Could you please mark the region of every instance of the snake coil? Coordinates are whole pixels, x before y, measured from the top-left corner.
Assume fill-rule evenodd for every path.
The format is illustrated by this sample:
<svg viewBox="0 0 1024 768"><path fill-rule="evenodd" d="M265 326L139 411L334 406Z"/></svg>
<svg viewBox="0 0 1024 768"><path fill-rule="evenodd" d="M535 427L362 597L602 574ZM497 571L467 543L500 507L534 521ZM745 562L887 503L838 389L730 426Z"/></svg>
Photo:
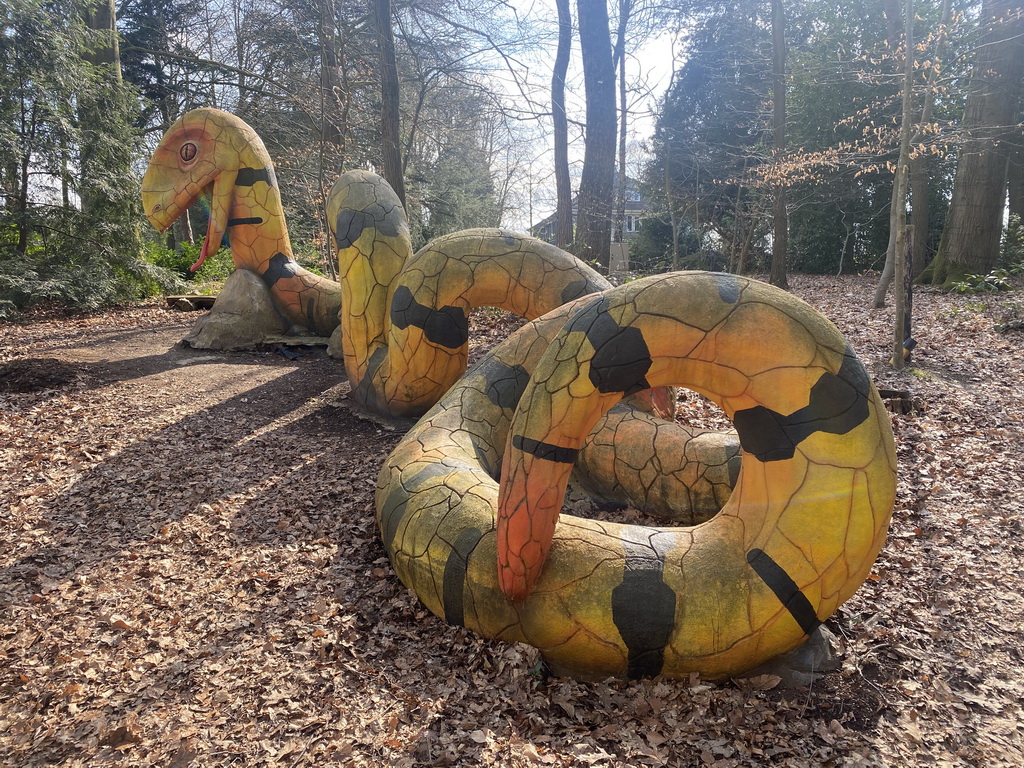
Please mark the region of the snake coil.
<svg viewBox="0 0 1024 768"><path fill-rule="evenodd" d="M535 645L555 671L585 677L701 674L711 679L736 675L796 646L858 588L869 572L886 535L895 493L895 450L888 416L861 362L826 318L792 295L751 279L708 273L673 273L638 280L562 308L521 329L469 371L400 443L384 465L378 481L377 512L383 540L399 578L438 616L486 636ZM558 514L573 463L593 426L630 392L661 385L683 385L712 399L735 422L743 452L736 487L720 513L701 525L671 528L619 525ZM624 461L638 467L651 462L647 446L620 445Z"/></svg>

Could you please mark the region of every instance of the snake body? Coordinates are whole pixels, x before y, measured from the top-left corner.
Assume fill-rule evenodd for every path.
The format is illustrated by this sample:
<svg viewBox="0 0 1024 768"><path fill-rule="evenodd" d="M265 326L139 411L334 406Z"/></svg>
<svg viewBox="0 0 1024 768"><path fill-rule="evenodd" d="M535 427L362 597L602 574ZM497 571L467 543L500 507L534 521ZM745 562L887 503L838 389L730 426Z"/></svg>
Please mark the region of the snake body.
<svg viewBox="0 0 1024 768"><path fill-rule="evenodd" d="M533 644L556 671L585 677L701 674L715 678L737 674L797 645L862 584L884 540L895 494L895 453L888 418L864 368L831 323L803 302L762 283L728 275L674 272L614 287L577 259L539 240L498 229L469 230L438 239L413 255L402 205L382 178L362 170L344 174L328 197L328 217L339 260L340 285L303 271L292 258L272 164L258 136L241 119L205 108L184 115L159 143L143 182L143 199L148 219L162 231L203 193L212 197L210 227L200 263L230 228L234 263L263 277L280 313L296 324L327 335L340 322L345 363L355 399L386 417L422 416L381 468L375 502L383 541L399 578L439 617L491 637ZM579 485L595 495L661 511L687 527L619 525L559 514L573 466ZM671 385L684 385L714 400L733 420L739 435L696 432L647 412L668 409L663 395ZM502 307L532 320L466 372L469 311L483 305Z"/></svg>
<svg viewBox="0 0 1024 768"><path fill-rule="evenodd" d="M639 280L554 313L520 330L464 376L401 442L380 471L377 496L378 519L385 545L400 579L438 616L487 636L534 644L556 671L585 677L701 674L714 679L737 674L797 645L862 584L885 538L895 492L895 451L887 414L863 367L832 324L805 303L768 285L729 275L677 273ZM626 394L649 385L687 385L717 402L736 424L743 451L737 487L720 513L700 526L673 528L610 524L559 514L569 473L590 429ZM627 466L643 466L650 446L617 443L616 452Z"/></svg>
<svg viewBox="0 0 1024 768"><path fill-rule="evenodd" d="M226 233L230 239L232 258L237 268L250 270L259 276L269 289L275 308L291 326L328 337L337 326L342 293L338 283L307 271L294 260L274 167L263 142L251 127L234 115L211 108L199 108L186 113L169 128L153 154L142 183L143 208L152 226L163 232L199 198L207 195L210 205L208 232L195 270L219 248Z"/></svg>
<svg viewBox="0 0 1024 768"><path fill-rule="evenodd" d="M470 229L436 238L414 254L410 254L408 227L400 201L385 180L364 170L344 173L328 196L328 218L337 248L343 291L342 342L347 372L354 396L370 409L392 417L419 417L441 397L467 370L469 317L471 310L482 305L504 309L531 320L575 298L611 287L608 281L575 257L537 238L495 228Z"/></svg>

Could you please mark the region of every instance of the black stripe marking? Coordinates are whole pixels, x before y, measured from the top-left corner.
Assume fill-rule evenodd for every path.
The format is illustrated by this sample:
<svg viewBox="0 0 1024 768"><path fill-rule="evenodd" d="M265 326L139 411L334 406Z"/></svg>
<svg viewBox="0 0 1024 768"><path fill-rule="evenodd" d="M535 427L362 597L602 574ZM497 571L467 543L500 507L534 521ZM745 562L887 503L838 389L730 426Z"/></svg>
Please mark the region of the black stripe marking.
<svg viewBox="0 0 1024 768"><path fill-rule="evenodd" d="M715 273L715 279L720 299L727 304L734 304L739 300L740 294L740 283L734 275L727 273Z"/></svg>
<svg viewBox="0 0 1024 768"><path fill-rule="evenodd" d="M608 312L609 301L602 297L589 304L566 325L566 331L583 331L595 351L590 363L589 379L601 393L621 392L631 394L650 387L645 377L652 364L649 349L640 329L630 326L620 327Z"/></svg>
<svg viewBox="0 0 1024 768"><path fill-rule="evenodd" d="M807 635L813 633L821 623L816 614L814 607L785 570L780 566L766 553L759 549L751 549L747 555L747 560L755 572L773 592Z"/></svg>
<svg viewBox="0 0 1024 768"><path fill-rule="evenodd" d="M339 250L351 247L359 238L364 230L368 228L374 228L374 220L372 215L366 212L346 208L339 211L335 221L335 233L336 243Z"/></svg>
<svg viewBox="0 0 1024 768"><path fill-rule="evenodd" d="M504 409L514 409L518 403L530 379L530 373L521 365L509 366L495 358L490 358L474 372L483 376L487 384L486 395L493 404Z"/></svg>
<svg viewBox="0 0 1024 768"><path fill-rule="evenodd" d="M537 458L555 462L573 464L580 450L559 446L518 435L513 435L512 446L517 449L530 454Z"/></svg>
<svg viewBox="0 0 1024 768"><path fill-rule="evenodd" d="M260 217L249 217L245 218L237 218L229 219L227 225L229 227L244 225L257 225L263 223L263 219Z"/></svg>
<svg viewBox="0 0 1024 768"><path fill-rule="evenodd" d="M459 349L468 342L468 318L463 308L452 306L444 306L437 309L418 303L408 286L399 286L394 293L391 306L391 322L401 330L411 326L422 329L427 340L435 344L451 349Z"/></svg>
<svg viewBox="0 0 1024 768"><path fill-rule="evenodd" d="M307 327L312 331L317 332L322 332L322 329L317 327L315 313L315 298L311 296L307 300L305 310Z"/></svg>
<svg viewBox="0 0 1024 768"><path fill-rule="evenodd" d="M353 392L358 402L375 411L386 411L384 404L379 400L377 389L372 385L378 370L383 363L387 359L388 351L387 347L382 345L376 348L370 357L363 377Z"/></svg>
<svg viewBox="0 0 1024 768"><path fill-rule="evenodd" d="M613 621L628 649L627 676L632 679L659 675L664 662L664 649L671 637L675 624L676 595L673 589L664 583L665 555L654 546L627 541L623 541L625 557L623 581L612 590L612 613Z"/></svg>
<svg viewBox="0 0 1024 768"><path fill-rule="evenodd" d="M837 375L825 372L811 388L808 405L786 416L762 406L736 411L733 420L743 449L763 462L792 459L798 444L815 433L846 434L865 421L869 415L870 380L861 362L852 353L848 353Z"/></svg>
<svg viewBox="0 0 1024 768"><path fill-rule="evenodd" d="M570 282L570 283L564 287L560 295L561 303L564 304L598 290L591 287L589 282L583 279Z"/></svg>
<svg viewBox="0 0 1024 768"><path fill-rule="evenodd" d="M379 204L375 204L364 210L357 210L350 208L344 208L339 211L335 220L335 237L338 250L350 247L356 242L365 230L370 229L383 236L393 237L399 235L402 230L402 215L398 206L387 208Z"/></svg>
<svg viewBox="0 0 1024 768"><path fill-rule="evenodd" d="M421 488L424 482L432 478L446 474L451 471L449 467L436 463L427 466L404 482L395 482L382 505L379 520L383 542L390 556L393 557L398 548L395 540L402 522L409 509L408 502L415 492Z"/></svg>
<svg viewBox="0 0 1024 768"><path fill-rule="evenodd" d="M271 289L281 278L289 278L295 276L299 269L299 264L280 252L275 254L269 261L269 265L266 271L261 276L266 285Z"/></svg>
<svg viewBox="0 0 1024 768"><path fill-rule="evenodd" d="M268 168L251 168L245 167L239 169L235 181L236 186L246 186L251 187L256 183L261 181L271 186L275 185L275 179L272 170Z"/></svg>
<svg viewBox="0 0 1024 768"><path fill-rule="evenodd" d="M479 529L470 528L462 531L454 544L445 564L443 579L443 592L442 596L445 622L452 625L464 626L464 587L469 558L484 534Z"/></svg>

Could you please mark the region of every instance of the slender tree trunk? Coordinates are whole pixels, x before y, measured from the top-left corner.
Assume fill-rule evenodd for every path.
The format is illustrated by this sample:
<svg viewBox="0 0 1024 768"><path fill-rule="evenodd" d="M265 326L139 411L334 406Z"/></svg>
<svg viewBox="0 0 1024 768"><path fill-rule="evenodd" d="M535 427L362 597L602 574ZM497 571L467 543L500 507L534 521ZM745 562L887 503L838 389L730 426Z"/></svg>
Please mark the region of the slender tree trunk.
<svg viewBox="0 0 1024 768"><path fill-rule="evenodd" d="M73 178L71 166L71 158L72 152L66 140L62 140L62 144L60 152L61 174L60 173L61 185L61 199L62 207L69 210L72 206L72 200L71 191L73 182Z"/></svg>
<svg viewBox="0 0 1024 768"><path fill-rule="evenodd" d="M929 163L925 154L909 158L910 187L913 200L912 217L916 234L913 239L912 262L911 272L915 277L921 274L926 265L930 226L929 227L930 211L928 185ZM946 33L951 17L951 0L943 0L943 8L925 94L920 123L923 127L930 122ZM874 298L874 307L879 308L884 307L886 294L894 275L898 232L894 227L892 218L897 207L905 203L898 196L895 179L890 211L890 231L885 263ZM920 137L919 133L911 139L911 144L916 143Z"/></svg>
<svg viewBox="0 0 1024 768"><path fill-rule="evenodd" d="M36 115L38 101L33 100L30 115L25 114L24 101L21 108L23 129L22 135L28 138L27 146L22 152L17 181L17 220L18 238L16 248L17 252L23 256L27 254L31 232L28 220L31 157L37 128Z"/></svg>
<svg viewBox="0 0 1024 768"><path fill-rule="evenodd" d="M873 306L880 308L885 306L885 296L892 281L895 265L895 253L897 233L891 226L892 212L898 203L896 196L895 180L891 194L890 211L890 228L883 268L873 301ZM886 40L891 55L900 48L901 23L902 14L899 0L882 0L883 11L886 21L887 34ZM912 58L914 52L906 50L905 55Z"/></svg>
<svg viewBox="0 0 1024 768"><path fill-rule="evenodd" d="M938 252L922 278L946 288L972 274L986 274L994 268L998 260L1002 222L1007 186L1007 144L1002 141L1014 116L1013 99L1009 97L1017 90L1022 64L1017 38L1022 32L1019 0L984 0L981 18L986 27L975 57L962 126L967 133L960 150L949 211Z"/></svg>
<svg viewBox="0 0 1024 768"><path fill-rule="evenodd" d="M886 40L891 52L896 50L899 45L902 25L902 14L899 0L882 0L882 8L886 23Z"/></svg>
<svg viewBox="0 0 1024 768"><path fill-rule="evenodd" d="M606 0L577 0L577 5L586 99L586 137L583 168L579 194L575 247L576 255L586 261L596 263L606 274L609 267L613 186L616 147L615 80Z"/></svg>
<svg viewBox="0 0 1024 768"><path fill-rule="evenodd" d="M910 158L910 180L912 200L911 220L913 225L914 236L912 242L910 274L912 279L916 279L924 270L928 261L928 247L930 231L929 169L930 165L928 155L918 154ZM951 0L943 0L942 12L931 66L928 77L921 117L919 132L912 140L912 144L920 140L920 131L930 123L935 97L937 80L943 54L943 49L951 16Z"/></svg>
<svg viewBox="0 0 1024 768"><path fill-rule="evenodd" d="M1016 109L1014 121L1018 126L1009 132L1009 136L1006 140L1008 148L1007 185L1009 214L1024 222L1024 130L1020 127L1024 119L1024 78L1018 76L1014 104ZM1024 38L1018 36L1016 43L1018 47L1017 56L1023 58L1021 47L1024 47Z"/></svg>
<svg viewBox="0 0 1024 768"><path fill-rule="evenodd" d="M915 278L923 271L927 264L928 233L930 228L929 169L928 155L919 155L910 158L909 165L910 186L912 203L911 212L911 221L917 234L913 239L911 254L911 274Z"/></svg>
<svg viewBox="0 0 1024 768"><path fill-rule="evenodd" d="M559 31L558 44L552 79L552 106L554 141L554 166L556 186L555 243L562 248L569 248L573 241L572 194L568 160L568 130L565 106L565 80L570 59L572 40L572 20L569 0L555 0L558 15Z"/></svg>
<svg viewBox="0 0 1024 768"><path fill-rule="evenodd" d="M617 67L619 112L618 143L618 170L617 177L618 183L615 196L615 215L613 233L614 243L622 243L625 217L626 183L626 158L628 123L628 115L625 58L625 43L627 27L632 9L632 0L619 0L619 14L615 45L613 52L613 64Z"/></svg>
<svg viewBox="0 0 1024 768"><path fill-rule="evenodd" d="M785 75L786 59L785 18L782 0L772 0L773 91L773 151L776 161L780 161L786 148L786 88ZM780 181L776 187L773 204L773 243L770 276L770 284L787 289L788 218L785 182Z"/></svg>
<svg viewBox="0 0 1024 768"><path fill-rule="evenodd" d="M891 285L896 266L896 253L898 232L894 224L894 218L898 207L904 205L905 198L899 196L897 181L894 177L890 203L890 225L885 260L873 300L873 306L878 309L885 306L886 293ZM884 0L884 9L887 22L887 41L889 45L890 52L895 52L899 47L899 24L900 10L898 0ZM913 51L904 46L904 58L912 62L913 58Z"/></svg>
<svg viewBox="0 0 1024 768"><path fill-rule="evenodd" d="M195 240L194 232L191 223L190 211L186 209L179 218L175 220L172 228L176 242L176 247L180 248L183 243L193 244Z"/></svg>
<svg viewBox="0 0 1024 768"><path fill-rule="evenodd" d="M84 176L88 174L90 166L101 152L99 148L103 142L110 110L109 89L106 84L98 83L96 87L84 88L79 96L79 116L84 134L81 163L83 182L80 187L83 213L103 219L103 209L106 202L104 195L95 191ZM109 84L120 85L122 80L114 0L98 0L87 8L85 20L89 29L102 34L101 41L84 57L87 61L103 71L103 75ZM125 164L124 173L128 175L130 158L125 155L123 159Z"/></svg>
<svg viewBox="0 0 1024 768"><path fill-rule="evenodd" d="M1024 134L1018 132L1014 143L1010 150L1007 171L1008 205L1009 213L1024 221Z"/></svg>
<svg viewBox="0 0 1024 768"><path fill-rule="evenodd" d="M339 113L338 107L339 77L340 66L336 42L336 26L334 16L335 3L324 0L319 0L319 11L320 21L318 29L318 39L320 50L320 136L321 146L326 143L340 149L344 143L344 129L337 118Z"/></svg>
<svg viewBox="0 0 1024 768"><path fill-rule="evenodd" d="M381 143L384 178L392 187L404 207L406 199L400 152L400 120L399 103L400 89L391 18L391 0L373 0L381 75L382 115Z"/></svg>
<svg viewBox="0 0 1024 768"><path fill-rule="evenodd" d="M914 19L913 0L905 0L905 22L904 43L906 51L904 75L902 90L901 136L900 151L894 184L897 190L894 199L895 203L889 224L896 229L896 248L894 261L895 279L895 319L893 339L893 365L898 371L904 368L903 347L906 327L909 323L906 316L905 288L908 228L906 224L906 198L909 181L909 162L914 59L913 27Z"/></svg>

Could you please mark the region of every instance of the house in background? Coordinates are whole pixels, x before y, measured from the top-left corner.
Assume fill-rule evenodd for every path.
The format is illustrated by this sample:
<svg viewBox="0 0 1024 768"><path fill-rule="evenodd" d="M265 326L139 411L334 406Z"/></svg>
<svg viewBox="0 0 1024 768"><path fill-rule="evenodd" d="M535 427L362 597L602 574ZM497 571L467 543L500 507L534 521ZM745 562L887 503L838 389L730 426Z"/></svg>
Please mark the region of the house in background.
<svg viewBox="0 0 1024 768"><path fill-rule="evenodd" d="M610 256L610 271L612 275L624 275L629 269L629 246L640 230L642 217L646 211L646 205L634 180L627 178L625 197L625 212L623 224L623 236L621 244L614 242L614 220L613 225L613 239ZM555 216L553 213L531 228L531 235L551 243L555 243ZM577 203L575 195L572 202L573 227L575 227L577 211ZM617 190L618 184L616 179L614 195Z"/></svg>

